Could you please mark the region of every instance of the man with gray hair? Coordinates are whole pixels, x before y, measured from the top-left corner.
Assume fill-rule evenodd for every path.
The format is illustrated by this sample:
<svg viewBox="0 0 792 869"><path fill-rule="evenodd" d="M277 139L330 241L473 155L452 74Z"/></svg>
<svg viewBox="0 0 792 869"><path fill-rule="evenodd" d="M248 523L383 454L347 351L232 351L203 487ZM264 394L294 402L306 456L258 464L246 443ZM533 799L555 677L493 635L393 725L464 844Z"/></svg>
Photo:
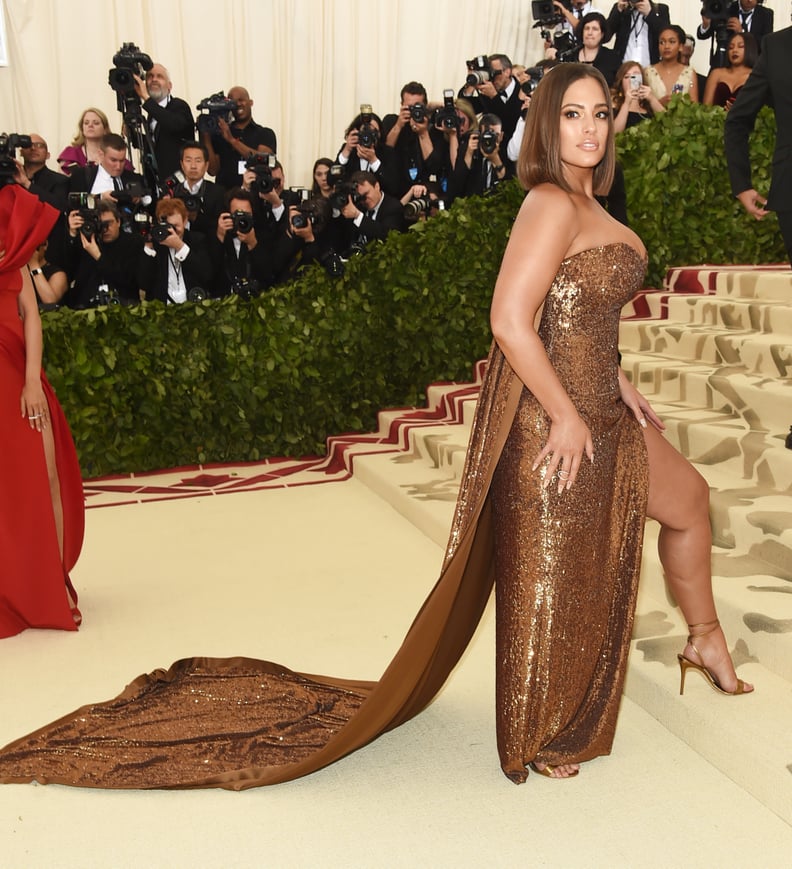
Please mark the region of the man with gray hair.
<svg viewBox="0 0 792 869"><path fill-rule="evenodd" d="M147 122L149 134L157 164L157 176L160 183L179 169L181 147L187 142L194 140L194 121L189 105L184 101L171 95L172 83L167 69L160 64L154 64L146 74L145 81L135 75L135 90L142 103L142 107L148 116Z"/></svg>

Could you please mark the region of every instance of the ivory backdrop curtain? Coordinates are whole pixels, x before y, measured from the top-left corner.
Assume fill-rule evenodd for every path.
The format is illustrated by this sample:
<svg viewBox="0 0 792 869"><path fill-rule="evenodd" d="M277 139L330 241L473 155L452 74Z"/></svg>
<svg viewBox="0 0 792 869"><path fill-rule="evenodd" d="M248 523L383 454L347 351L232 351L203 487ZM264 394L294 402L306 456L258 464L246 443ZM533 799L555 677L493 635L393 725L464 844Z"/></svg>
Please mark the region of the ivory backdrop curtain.
<svg viewBox="0 0 792 869"><path fill-rule="evenodd" d="M247 87L254 101L253 118L276 131L287 185L309 185L312 162L319 156L335 157L348 122L357 114L360 102L369 102L380 116L398 109L400 86L413 79L423 82L432 100L440 101L444 87L458 88L463 80L466 59L481 53L504 52L516 63L534 64L542 55L541 39L534 28L530 0L211 0L104 0L85 5L68 0L4 0L9 67L0 67L0 131L42 134L50 146L50 167L57 168L55 157L75 135L77 119L85 107L96 106L106 111L116 132L122 126L106 76L121 42L131 41L170 70L174 93L194 107L202 98L235 85ZM692 33L699 20L699 0L670 0L671 18ZM777 29L789 24L789 0L767 3L775 9ZM700 72L707 72L708 44L700 43L694 60ZM612 3L596 3L607 15Z"/></svg>

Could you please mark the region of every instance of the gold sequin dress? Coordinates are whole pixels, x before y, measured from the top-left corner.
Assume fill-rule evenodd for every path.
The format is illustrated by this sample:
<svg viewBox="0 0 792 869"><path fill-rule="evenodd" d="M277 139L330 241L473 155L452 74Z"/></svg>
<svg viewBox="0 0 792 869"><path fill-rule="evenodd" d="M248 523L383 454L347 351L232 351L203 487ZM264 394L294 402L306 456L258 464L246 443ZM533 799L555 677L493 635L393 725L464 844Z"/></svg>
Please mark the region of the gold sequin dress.
<svg viewBox="0 0 792 869"><path fill-rule="evenodd" d="M498 741L503 769L514 782L524 781L527 761L583 760L609 752L625 668L639 567L647 488L646 462L640 428L619 399L617 376L617 335L620 308L641 286L645 265L630 245L616 244L579 253L563 262L546 300L541 332L551 359L594 436L596 462L579 475L575 490L560 497L540 488L540 474L529 469L548 428L544 414L509 366L497 346L493 346L478 401L466 463L441 575L389 666L377 682L358 682L294 672L278 664L245 658L190 658L137 678L114 700L87 705L0 750L0 783L36 781L99 788L223 787L237 790L291 780L328 765L415 716L431 702L468 645L488 599L497 568L497 629Z"/></svg>
<svg viewBox="0 0 792 869"><path fill-rule="evenodd" d="M584 459L573 488L558 495L557 479L543 489L544 474L532 471L532 463L547 441L550 423L539 402L524 388L512 426L491 485L496 571L496 626L498 743L503 771L516 783L526 779L525 763L535 760L551 764L585 761L610 751L626 667L639 573L648 483L644 441L636 420L621 401L617 377L617 330L619 313L643 277L643 263L630 245L619 244L584 251L564 261L546 299L539 332L554 368L571 399L592 432L595 462Z"/></svg>

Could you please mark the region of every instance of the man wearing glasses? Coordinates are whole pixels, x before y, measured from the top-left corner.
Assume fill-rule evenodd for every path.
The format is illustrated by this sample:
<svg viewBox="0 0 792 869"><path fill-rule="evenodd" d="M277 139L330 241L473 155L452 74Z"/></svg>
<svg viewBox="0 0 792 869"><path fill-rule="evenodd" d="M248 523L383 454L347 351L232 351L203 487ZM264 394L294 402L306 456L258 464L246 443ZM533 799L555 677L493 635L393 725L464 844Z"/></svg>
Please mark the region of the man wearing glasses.
<svg viewBox="0 0 792 869"><path fill-rule="evenodd" d="M46 141L39 134L30 134L31 147L21 149L22 164L17 163L18 168L14 180L20 185L35 195L42 201L52 205L60 211L66 210L69 185L69 181L66 176L47 167L46 163L50 155Z"/></svg>

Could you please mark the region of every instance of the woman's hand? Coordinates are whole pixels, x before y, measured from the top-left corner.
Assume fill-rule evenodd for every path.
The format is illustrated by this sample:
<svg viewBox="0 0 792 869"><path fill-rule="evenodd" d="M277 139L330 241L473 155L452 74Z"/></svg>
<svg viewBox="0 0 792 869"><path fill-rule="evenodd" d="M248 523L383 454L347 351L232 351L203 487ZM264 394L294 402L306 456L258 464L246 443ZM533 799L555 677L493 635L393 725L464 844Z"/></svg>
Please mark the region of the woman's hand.
<svg viewBox="0 0 792 869"><path fill-rule="evenodd" d="M621 369L619 369L618 376L620 392L622 401L632 412L639 424L645 428L648 420L658 431L664 431L666 427L662 420L658 417L645 397L635 388Z"/></svg>
<svg viewBox="0 0 792 869"><path fill-rule="evenodd" d="M26 382L23 388L20 401L22 418L27 417L31 429L41 432L46 428L48 417L48 405L40 381Z"/></svg>
<svg viewBox="0 0 792 869"><path fill-rule="evenodd" d="M562 493L565 489L570 490L575 481L584 452L592 462L594 457L593 442L589 428L579 414L575 413L552 423L547 443L534 460L532 467L534 472L546 458L550 457L545 472L543 488L548 488L554 475L558 473L558 494Z"/></svg>

